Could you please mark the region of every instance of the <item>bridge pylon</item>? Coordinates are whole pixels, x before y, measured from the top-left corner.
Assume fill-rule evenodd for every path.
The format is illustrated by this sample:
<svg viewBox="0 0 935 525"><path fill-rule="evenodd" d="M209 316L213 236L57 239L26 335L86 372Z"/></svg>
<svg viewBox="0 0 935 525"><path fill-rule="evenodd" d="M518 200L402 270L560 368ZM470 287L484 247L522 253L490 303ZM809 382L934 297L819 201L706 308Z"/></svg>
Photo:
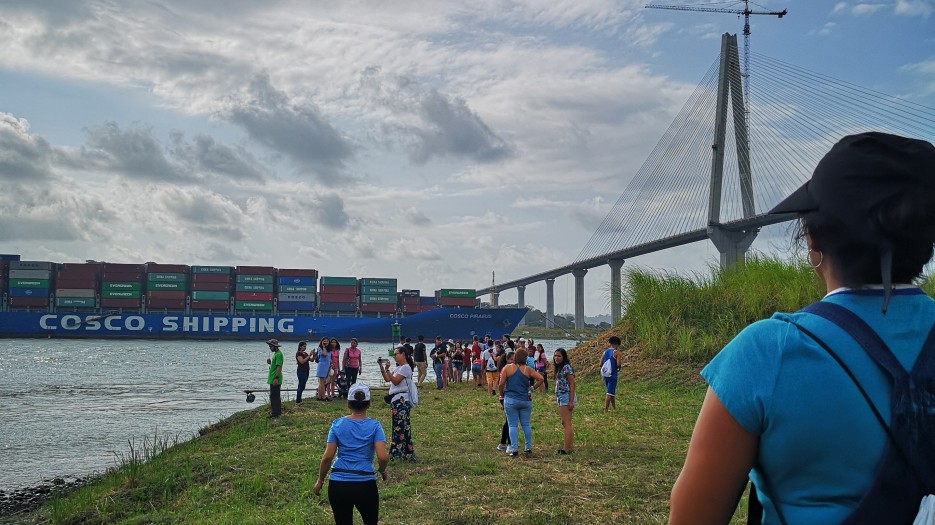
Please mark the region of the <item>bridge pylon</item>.
<svg viewBox="0 0 935 525"><path fill-rule="evenodd" d="M709 198L708 236L720 253L720 264L723 269L744 261L745 253L752 243L759 230L755 228L744 230L729 230L724 228L720 218L725 154L727 149L727 120L728 112L732 113L735 145L739 172L743 218L756 216L751 168L748 126L748 101L744 97L736 35L725 33L722 37L718 81L715 129L711 170Z"/></svg>

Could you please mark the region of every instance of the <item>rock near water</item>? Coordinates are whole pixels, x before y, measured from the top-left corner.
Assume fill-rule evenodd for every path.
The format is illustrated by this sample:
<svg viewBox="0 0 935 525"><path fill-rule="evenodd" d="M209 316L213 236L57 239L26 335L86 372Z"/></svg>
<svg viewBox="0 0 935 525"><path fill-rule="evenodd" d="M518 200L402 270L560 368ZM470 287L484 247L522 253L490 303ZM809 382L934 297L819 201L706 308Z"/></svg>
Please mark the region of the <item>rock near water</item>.
<svg viewBox="0 0 935 525"><path fill-rule="evenodd" d="M66 478L57 478L44 480L35 486L8 491L0 490L0 517L14 516L38 509L44 502L52 498L83 486L92 480L93 476L88 477Z"/></svg>

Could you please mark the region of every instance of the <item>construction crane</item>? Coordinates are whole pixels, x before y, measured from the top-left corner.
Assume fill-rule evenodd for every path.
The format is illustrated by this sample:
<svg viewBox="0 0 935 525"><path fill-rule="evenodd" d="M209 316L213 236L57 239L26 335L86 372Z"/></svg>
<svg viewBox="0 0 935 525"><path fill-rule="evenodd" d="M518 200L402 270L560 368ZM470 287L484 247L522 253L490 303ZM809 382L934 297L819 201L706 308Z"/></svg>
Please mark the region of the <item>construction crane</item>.
<svg viewBox="0 0 935 525"><path fill-rule="evenodd" d="M780 19L787 14L787 10L777 11L759 11L751 10L749 6L749 0L743 0L744 9L737 9L708 7L701 5L676 5L646 4L645 8L701 12L724 13L744 15L744 26L743 30L744 42L744 53L743 70L742 74L744 81L744 97L745 101L749 101L749 48L750 26L750 15L765 15L776 16Z"/></svg>

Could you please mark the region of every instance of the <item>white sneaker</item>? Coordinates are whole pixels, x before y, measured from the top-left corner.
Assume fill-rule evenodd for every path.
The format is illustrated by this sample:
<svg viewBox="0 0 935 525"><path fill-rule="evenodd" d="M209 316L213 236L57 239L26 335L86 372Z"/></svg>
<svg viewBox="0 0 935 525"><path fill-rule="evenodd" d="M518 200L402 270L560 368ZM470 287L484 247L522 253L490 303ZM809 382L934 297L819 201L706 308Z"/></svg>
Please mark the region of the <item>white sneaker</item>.
<svg viewBox="0 0 935 525"><path fill-rule="evenodd" d="M497 447L497 450L500 451L506 451L507 449L507 445L501 444L500 443Z"/></svg>

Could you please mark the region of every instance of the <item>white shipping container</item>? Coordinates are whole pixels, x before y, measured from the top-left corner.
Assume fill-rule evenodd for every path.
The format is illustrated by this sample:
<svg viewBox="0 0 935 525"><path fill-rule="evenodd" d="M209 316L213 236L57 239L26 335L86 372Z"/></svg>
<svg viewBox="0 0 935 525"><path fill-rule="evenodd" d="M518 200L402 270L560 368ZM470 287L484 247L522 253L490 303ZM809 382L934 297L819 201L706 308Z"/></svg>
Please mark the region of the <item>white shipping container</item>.
<svg viewBox="0 0 935 525"><path fill-rule="evenodd" d="M17 270L9 270L9 279L41 279L48 280L51 276L51 270L30 270L21 269Z"/></svg>
<svg viewBox="0 0 935 525"><path fill-rule="evenodd" d="M81 298L94 298L97 292L93 289L58 289L55 291L56 297Z"/></svg>
<svg viewBox="0 0 935 525"><path fill-rule="evenodd" d="M9 270L46 270L51 271L54 263L45 261L11 261L9 264Z"/></svg>

